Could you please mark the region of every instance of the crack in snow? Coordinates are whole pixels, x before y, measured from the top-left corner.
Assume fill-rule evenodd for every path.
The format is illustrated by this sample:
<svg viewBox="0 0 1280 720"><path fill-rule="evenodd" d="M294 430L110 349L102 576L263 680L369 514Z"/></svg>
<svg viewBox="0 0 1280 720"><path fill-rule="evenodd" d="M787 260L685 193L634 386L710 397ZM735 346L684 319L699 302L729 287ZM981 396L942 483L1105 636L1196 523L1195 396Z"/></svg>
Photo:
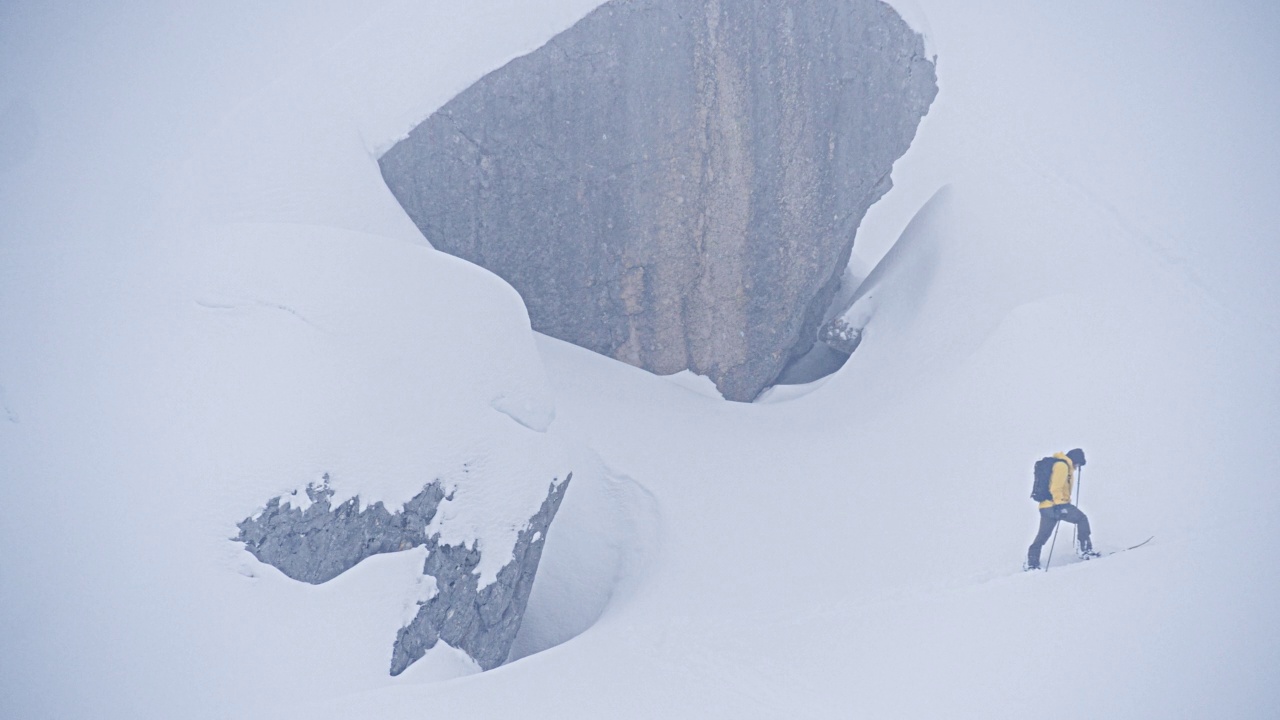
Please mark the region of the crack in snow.
<svg viewBox="0 0 1280 720"><path fill-rule="evenodd" d="M324 332L322 328L294 308L283 304L253 299L241 302L214 301L198 299L194 301L198 306L208 310L219 311L230 311L239 310L251 305L263 308L278 310L288 313L307 325L319 331Z"/></svg>
<svg viewBox="0 0 1280 720"><path fill-rule="evenodd" d="M18 424L20 421L19 415L8 405L4 386L0 385L0 407L3 411L6 419L11 423Z"/></svg>

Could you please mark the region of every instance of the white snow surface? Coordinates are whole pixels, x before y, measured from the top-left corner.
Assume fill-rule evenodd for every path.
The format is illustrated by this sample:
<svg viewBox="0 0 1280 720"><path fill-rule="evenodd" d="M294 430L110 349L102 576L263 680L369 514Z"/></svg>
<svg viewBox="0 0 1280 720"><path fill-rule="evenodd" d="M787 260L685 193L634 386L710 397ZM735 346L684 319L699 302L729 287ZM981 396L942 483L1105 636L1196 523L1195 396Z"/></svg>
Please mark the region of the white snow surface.
<svg viewBox="0 0 1280 720"><path fill-rule="evenodd" d="M137 2L84 7L22 2L0 5L0 483L0 718L499 717L1272 718L1280 701L1279 494L1272 491L1280 399L1276 227L1280 226L1280 99L1275 80L1280 9L1255 2L1213 8L1184 0L1137 8L1128 3L912 2L913 24L926 17L942 90L885 196L861 226L855 262L875 266L856 307L865 341L840 373L746 406L698 393L698 377L661 378L531 332L519 297L494 275L429 249L380 180L376 155L480 75L537 46L593 8L596 0L390 0L372 3L219 3L196 9ZM387 675L394 633L436 589L421 573L424 549L373 557L320 587L291 581L230 541L236 522L328 473L337 497L398 506L435 478L457 492L436 519L445 540L481 544L489 579L555 477L575 476L551 532L512 662L489 673L443 643L398 678ZM1039 518L1027 497L1035 458L1080 445L1089 453L1078 497L1104 552L1156 536L1148 546L1091 563L1070 563L1070 528L1063 526L1048 574L1017 571Z"/></svg>

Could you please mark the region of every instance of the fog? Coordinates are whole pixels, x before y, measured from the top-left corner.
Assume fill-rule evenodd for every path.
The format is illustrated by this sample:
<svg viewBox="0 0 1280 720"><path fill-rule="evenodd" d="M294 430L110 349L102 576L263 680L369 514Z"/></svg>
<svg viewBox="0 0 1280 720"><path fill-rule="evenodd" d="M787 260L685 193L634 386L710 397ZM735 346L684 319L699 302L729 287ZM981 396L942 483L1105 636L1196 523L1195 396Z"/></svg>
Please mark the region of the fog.
<svg viewBox="0 0 1280 720"><path fill-rule="evenodd" d="M884 291L870 334L840 373L769 403L731 404L531 332L518 294L492 274L430 250L381 182L376 156L484 73L538 46L599 4L594 0L388 0L378 3L64 3L17 0L0 3L0 498L0 715L17 718L294 716L333 717L865 716L1270 716L1280 667L1275 470L1280 195L1280 7L1272 3L893 0L936 52L940 94L854 244L860 265L874 265L918 218ZM387 676L389 642L424 591L420 555L367 560L329 585L298 587L229 540L261 503L331 471L347 497L412 497L412 482L470 468L513 476L536 454L545 472L575 471L531 597L520 659L489 673L438 652L396 679ZM1142 550L1037 576L1017 572L1037 518L1027 494L1033 458L1081 444L1091 452L1088 503L1100 544L1158 536ZM515 404L550 425L512 419Z"/></svg>

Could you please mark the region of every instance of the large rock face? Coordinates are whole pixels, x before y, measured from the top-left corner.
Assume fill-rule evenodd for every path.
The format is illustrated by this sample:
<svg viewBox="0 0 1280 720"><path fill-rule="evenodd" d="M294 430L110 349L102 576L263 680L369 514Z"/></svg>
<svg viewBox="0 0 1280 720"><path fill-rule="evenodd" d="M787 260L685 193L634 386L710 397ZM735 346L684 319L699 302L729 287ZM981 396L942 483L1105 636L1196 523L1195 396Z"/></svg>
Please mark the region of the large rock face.
<svg viewBox="0 0 1280 720"><path fill-rule="evenodd" d="M502 566L494 581L481 587L477 568L481 559L481 548L445 544L429 529L442 501L449 499L438 481L429 484L394 514L378 502L361 509L358 496L333 507L330 502L333 493L325 483L307 488L310 504L302 509L277 497L270 500L262 512L239 523L240 533L236 539L261 561L276 567L288 577L315 585L331 580L371 555L425 546L429 552L423 571L436 579L436 594L421 604L415 618L398 632L391 653L390 674L398 675L442 639L451 646L465 651L485 671L505 662L523 617L548 530L573 475L553 482L540 509L518 533L509 562Z"/></svg>
<svg viewBox="0 0 1280 720"><path fill-rule="evenodd" d="M389 187L433 246L493 270L521 292L535 329L663 375L688 369L710 377L727 399L750 400L771 383L789 359L808 350L850 253L856 230L868 207L889 189L892 163L905 152L937 91L933 62L925 58L922 40L892 9L878 0L614 0L534 52L494 72L444 106L379 160Z"/></svg>

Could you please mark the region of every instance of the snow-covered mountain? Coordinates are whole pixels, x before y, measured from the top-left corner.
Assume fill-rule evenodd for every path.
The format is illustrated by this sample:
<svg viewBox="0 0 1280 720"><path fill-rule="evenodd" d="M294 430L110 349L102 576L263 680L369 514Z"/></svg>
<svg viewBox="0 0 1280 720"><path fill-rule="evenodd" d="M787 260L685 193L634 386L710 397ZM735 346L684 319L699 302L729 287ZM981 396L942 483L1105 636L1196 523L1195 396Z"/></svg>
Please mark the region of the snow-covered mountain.
<svg viewBox="0 0 1280 720"><path fill-rule="evenodd" d="M838 373L810 386L778 387L753 405L722 402L696 377L661 378L531 332L519 296L494 275L429 249L382 182L375 158L424 117L487 72L534 48L593 9L597 0L387 2L369 4L220 4L194 10L140 2L91 7L14 2L0 7L0 484L0 717L279 717L1272 717L1280 700L1280 568L1276 567L1277 357L1280 190L1275 34L1280 12L1267 4L961 3L894 0L938 57L939 96L854 246L861 267L879 263L850 313L865 329L861 347ZM421 548L371 557L323 585L294 582L232 541L238 522L328 474L336 499L400 506L434 478L458 490L441 531L463 543L503 546L568 471L574 476L550 532L511 662L487 673L443 642L398 677L387 674L392 638L433 592ZM1089 452L1079 496L1103 550L1156 538L1142 549L1078 565L1059 536L1050 573L1017 571L1038 519L1028 493L1035 458L1079 445Z"/></svg>

